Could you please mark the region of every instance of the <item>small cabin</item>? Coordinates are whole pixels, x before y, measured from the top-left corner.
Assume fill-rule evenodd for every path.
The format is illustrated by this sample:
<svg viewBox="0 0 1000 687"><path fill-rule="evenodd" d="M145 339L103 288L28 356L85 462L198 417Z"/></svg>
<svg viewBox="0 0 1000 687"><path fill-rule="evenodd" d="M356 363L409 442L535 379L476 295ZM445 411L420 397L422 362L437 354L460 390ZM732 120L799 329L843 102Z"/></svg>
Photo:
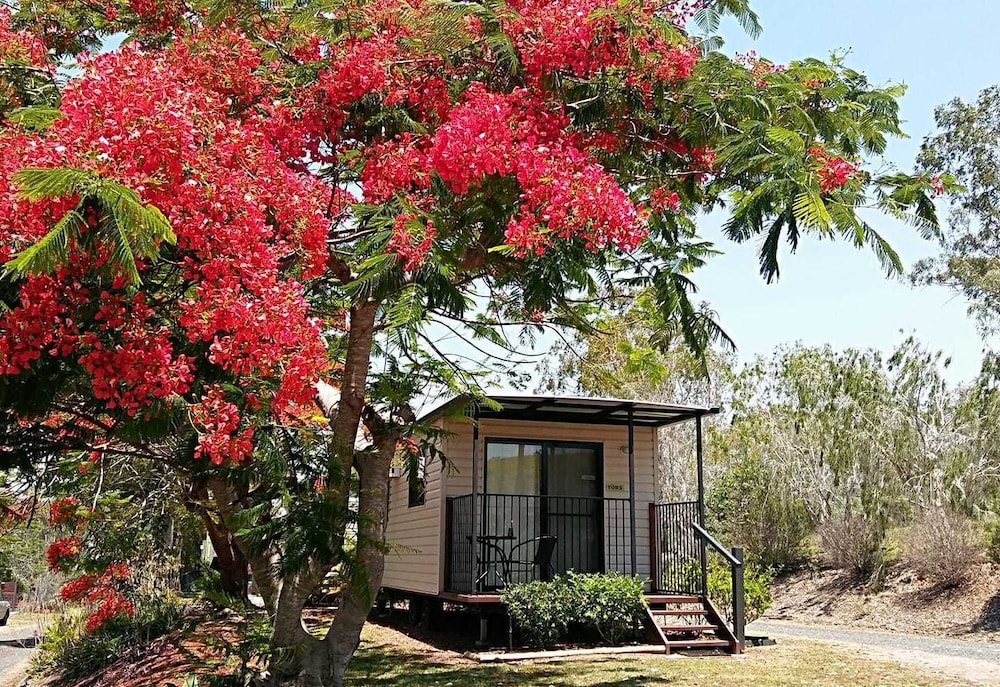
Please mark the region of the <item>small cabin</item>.
<svg viewBox="0 0 1000 687"><path fill-rule="evenodd" d="M389 595L471 605L499 605L501 589L512 583L543 579L572 570L585 573L615 571L647 580L649 607L663 606L663 615L674 618L682 615L676 604L706 604L706 557L709 545L724 550L705 532L702 469L702 420L717 409L618 399L499 395L478 401L460 396L432 410L422 420L442 432L437 446L447 460L429 460L391 474L386 539L390 550L386 557L382 587ZM695 424L699 495L695 502L658 503L658 429L685 421ZM738 651L742 645L734 636L725 638L728 647Z"/></svg>

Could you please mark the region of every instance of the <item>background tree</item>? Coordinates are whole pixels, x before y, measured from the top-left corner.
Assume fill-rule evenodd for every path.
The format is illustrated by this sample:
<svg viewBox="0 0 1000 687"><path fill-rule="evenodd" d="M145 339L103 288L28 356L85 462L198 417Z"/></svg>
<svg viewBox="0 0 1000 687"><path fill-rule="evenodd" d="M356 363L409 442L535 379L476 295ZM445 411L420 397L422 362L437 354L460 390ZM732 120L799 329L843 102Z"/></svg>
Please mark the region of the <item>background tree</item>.
<svg viewBox="0 0 1000 687"><path fill-rule="evenodd" d="M538 393L563 393L616 398L632 398L667 403L693 404L708 407L728 406L732 390L732 351L717 346L697 354L685 343L674 322L665 321L655 302L655 295L647 290L624 298L618 303L609 304L607 311L593 321L591 327L555 344L548 358L538 365ZM695 474L695 435L692 426L684 425L661 429L658 439L660 482L657 489L661 498L670 501L693 500L698 492ZM698 315L711 322L715 316L703 304ZM724 334L720 334L723 344L728 341Z"/></svg>
<svg viewBox="0 0 1000 687"><path fill-rule="evenodd" d="M643 288L662 322L699 357L722 330L691 302L691 273L712 253L693 221L704 208L728 207L727 234L735 241L761 240L760 271L777 278L780 243L835 236L872 249L888 271L899 271L899 258L858 211L868 207L908 220L925 234L938 231L930 196L938 187L924 176L872 175L859 160L878 157L898 130L898 87L878 88L839 61L735 62L684 28L691 17L709 33L730 13L755 32L758 22L743 0L659 4L599 0L463 2L117 1L108 3L25 4L1 22L17 44L45 46L44 56L70 55L114 31L128 32L123 47L78 64L53 109L11 110L0 136L0 257L7 261L0 331L0 392L8 428L31 435L30 449L6 443L3 456L25 463L81 450L133 456L170 466L249 563L273 625L272 683L339 686L382 576L388 467L402 438L434 436L416 424L409 404L428 392L478 390L470 370L438 349L430 327L450 326L473 342L494 342L504 326L591 328L595 303ZM300 613L309 594L336 564L350 574L337 615L322 639L305 632ZM25 77L3 70L15 91ZM357 546L345 546L356 521Z"/></svg>
<svg viewBox="0 0 1000 687"><path fill-rule="evenodd" d="M925 138L918 159L919 166L932 175L951 174L962 185L961 190L950 196L951 206L949 229L942 239L941 256L919 263L913 276L917 282L945 284L964 295L984 334L996 333L1000 303L1000 163L1000 87L993 86L982 91L974 103L956 99L935 109L937 132Z"/></svg>

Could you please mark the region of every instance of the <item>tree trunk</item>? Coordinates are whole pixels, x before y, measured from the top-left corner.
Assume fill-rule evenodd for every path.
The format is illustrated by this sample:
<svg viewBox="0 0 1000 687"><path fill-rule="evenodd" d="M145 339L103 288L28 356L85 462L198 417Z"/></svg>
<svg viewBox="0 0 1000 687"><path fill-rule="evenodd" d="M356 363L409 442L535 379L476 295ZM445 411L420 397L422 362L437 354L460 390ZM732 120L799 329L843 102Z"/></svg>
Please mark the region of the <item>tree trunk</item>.
<svg viewBox="0 0 1000 687"><path fill-rule="evenodd" d="M327 635L320 641L300 635L294 644L297 648L295 658L285 663L273 663L270 685L284 687L342 687L348 663L359 645L361 631L370 612L382 579L384 568L384 539L388 502L388 471L399 434L395 430L378 438L379 451L360 458L358 467L361 485L359 504L358 546L353 561L354 573L342 594L341 602ZM298 611L293 612L294 602L283 598L279 606L279 620L285 610L290 621L293 616L299 618ZM296 635L290 624L287 630Z"/></svg>
<svg viewBox="0 0 1000 687"><path fill-rule="evenodd" d="M352 305L349 317L349 338L336 406L321 401L330 419L332 433L327 481L328 494L347 511L352 467L357 466L361 485L359 501L358 545L352 562L354 567L332 625L323 640L318 641L301 631L301 609L305 599L299 592L307 593L320 581L306 572L299 579L282 581L272 643L277 648L287 648L286 659L272 661L270 684L285 687L329 687L342 685L347 664L358 645L361 631L382 578L384 526L387 510L388 470L399 432L372 432L378 451L358 457L356 443L365 407L366 386L378 307L375 301ZM341 531L347 522L328 523L335 531Z"/></svg>
<svg viewBox="0 0 1000 687"><path fill-rule="evenodd" d="M330 664L329 680L324 687L342 687L347 666L358 646L362 629L372 607L383 577L385 556L384 551L385 528L388 508L388 472L399 435L399 431L390 431L376 438L378 452L361 457L358 466L360 480L358 541L354 564L356 568L351 580L343 591L341 603L331 627L323 643L327 645Z"/></svg>
<svg viewBox="0 0 1000 687"><path fill-rule="evenodd" d="M248 591L248 561L234 540L231 532L223 525L214 521L210 516L203 516L207 531L217 557L212 566L219 571L222 590L226 595L237 599L246 600Z"/></svg>

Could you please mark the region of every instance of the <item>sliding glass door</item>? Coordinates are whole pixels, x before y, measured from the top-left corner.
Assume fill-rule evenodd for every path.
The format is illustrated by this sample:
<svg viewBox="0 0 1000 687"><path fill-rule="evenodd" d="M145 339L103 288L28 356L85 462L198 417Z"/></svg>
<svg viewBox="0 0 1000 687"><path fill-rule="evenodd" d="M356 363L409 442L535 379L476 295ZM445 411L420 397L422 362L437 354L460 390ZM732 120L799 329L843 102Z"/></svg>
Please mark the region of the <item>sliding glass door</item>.
<svg viewBox="0 0 1000 687"><path fill-rule="evenodd" d="M495 495L486 497L483 514L484 534L511 536L507 542L511 545L545 535L555 536L557 540L551 563L555 571L599 572L603 566L602 516L603 512L602 447L598 444L546 441L536 442L489 438L486 443L485 493ZM535 555L528 546L527 557Z"/></svg>

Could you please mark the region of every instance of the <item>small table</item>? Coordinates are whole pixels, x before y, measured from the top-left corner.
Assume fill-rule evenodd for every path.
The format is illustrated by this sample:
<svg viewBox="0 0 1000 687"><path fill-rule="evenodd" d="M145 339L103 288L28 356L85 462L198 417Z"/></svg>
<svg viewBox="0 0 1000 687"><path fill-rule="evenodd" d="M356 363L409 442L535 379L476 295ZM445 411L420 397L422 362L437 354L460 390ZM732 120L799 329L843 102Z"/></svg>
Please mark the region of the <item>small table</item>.
<svg viewBox="0 0 1000 687"><path fill-rule="evenodd" d="M501 583L501 587L506 587L508 583L507 576L510 563L508 554L501 545L504 542L513 542L518 538L512 533L502 535L495 535L489 534L476 536L476 541L480 546L480 555L478 561L478 568L483 571L476 577L475 586L478 591L487 591L494 590L500 587L488 587L482 583L488 577L491 567ZM488 556L488 552L497 554L495 558ZM471 535L466 538L472 540Z"/></svg>

